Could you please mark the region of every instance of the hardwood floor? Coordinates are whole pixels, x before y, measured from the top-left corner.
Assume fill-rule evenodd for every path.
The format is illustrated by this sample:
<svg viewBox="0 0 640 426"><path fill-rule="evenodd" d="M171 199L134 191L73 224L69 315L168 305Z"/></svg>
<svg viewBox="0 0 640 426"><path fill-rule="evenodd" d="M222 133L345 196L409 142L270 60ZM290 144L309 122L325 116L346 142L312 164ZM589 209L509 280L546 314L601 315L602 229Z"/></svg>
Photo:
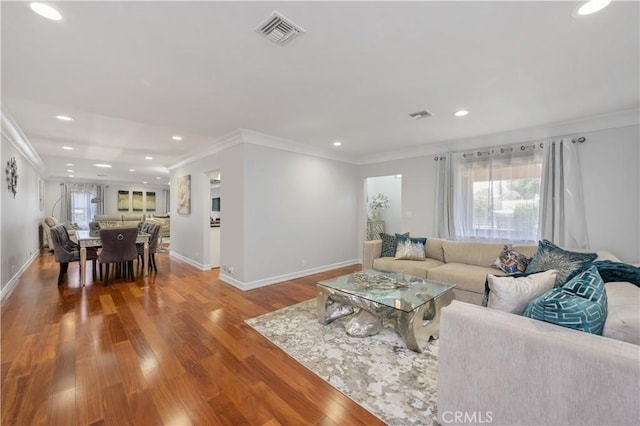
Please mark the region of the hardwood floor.
<svg viewBox="0 0 640 426"><path fill-rule="evenodd" d="M319 280L355 271L358 267L344 268L246 292L219 282L217 270L202 272L163 253L156 254L158 273L145 278L138 276L135 282L117 280L106 287L92 279L90 270L85 289L79 286L78 263L70 264L68 275L60 287L56 286L58 267L51 253L40 256L23 275L12 294L1 305L1 424L6 425L177 425L187 424L264 425L374 425L382 422L299 364L244 323L246 319L315 297L315 283Z"/></svg>

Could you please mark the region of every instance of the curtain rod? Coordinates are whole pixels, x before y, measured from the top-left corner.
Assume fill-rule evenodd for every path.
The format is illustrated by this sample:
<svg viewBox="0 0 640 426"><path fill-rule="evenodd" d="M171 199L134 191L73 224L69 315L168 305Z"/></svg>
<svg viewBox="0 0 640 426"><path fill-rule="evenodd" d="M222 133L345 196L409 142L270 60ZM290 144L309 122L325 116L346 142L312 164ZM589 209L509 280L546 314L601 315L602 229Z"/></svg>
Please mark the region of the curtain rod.
<svg viewBox="0 0 640 426"><path fill-rule="evenodd" d="M571 139L571 143L583 143L586 141L586 137L580 136ZM535 150L536 142L532 145L527 145L524 143L520 146L520 150L524 150L527 148L534 148ZM493 154L493 149L489 149L489 151L477 151L477 155L480 156L483 154ZM444 154L439 154L434 157L434 161L439 161L445 159ZM513 150L513 146L519 145L514 143L511 148L501 148L499 153L503 153L508 150ZM562 138L564 136L557 136L549 139ZM463 154L464 156L469 155L473 155L476 153L472 153L468 154ZM540 143L540 148L543 148L543 143ZM483 148L485 150L489 148Z"/></svg>

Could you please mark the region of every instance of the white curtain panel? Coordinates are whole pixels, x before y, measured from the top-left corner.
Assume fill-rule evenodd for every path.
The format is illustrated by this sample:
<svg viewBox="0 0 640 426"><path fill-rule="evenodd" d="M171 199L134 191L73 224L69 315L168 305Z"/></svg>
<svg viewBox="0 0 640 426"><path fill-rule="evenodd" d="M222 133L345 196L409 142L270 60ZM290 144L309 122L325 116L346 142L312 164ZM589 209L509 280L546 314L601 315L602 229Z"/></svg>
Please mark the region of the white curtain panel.
<svg viewBox="0 0 640 426"><path fill-rule="evenodd" d="M455 239L454 221L453 212L453 188L452 184L453 180L451 162L451 154L444 154L439 156L435 157L436 165L436 192L435 215L437 237L447 239Z"/></svg>
<svg viewBox="0 0 640 426"><path fill-rule="evenodd" d="M457 153L452 155L453 181L454 227L457 238L466 240L529 241L536 241L538 236L538 223L542 158L542 150L532 145L512 147L469 153Z"/></svg>
<svg viewBox="0 0 640 426"><path fill-rule="evenodd" d="M562 247L577 248L589 248L584 205L584 200L578 150L578 145L567 139L545 141L544 146L544 158L542 178L542 194L540 208L541 230L541 237L549 240Z"/></svg>

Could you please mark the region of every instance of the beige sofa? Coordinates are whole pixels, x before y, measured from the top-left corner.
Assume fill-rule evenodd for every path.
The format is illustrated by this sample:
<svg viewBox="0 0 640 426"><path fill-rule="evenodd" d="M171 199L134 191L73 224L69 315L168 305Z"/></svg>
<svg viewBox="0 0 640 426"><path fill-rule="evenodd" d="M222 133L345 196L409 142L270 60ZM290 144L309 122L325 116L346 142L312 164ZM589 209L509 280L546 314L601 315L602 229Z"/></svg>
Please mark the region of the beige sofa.
<svg viewBox="0 0 640 426"><path fill-rule="evenodd" d="M144 221L145 215L141 213L126 213L124 214L96 215L94 219L100 226L100 228L123 227L136 227L140 222Z"/></svg>
<svg viewBox="0 0 640 426"><path fill-rule="evenodd" d="M440 325L437 417L441 425L458 424L537 425L640 425L640 345L571 329L517 315L453 300L451 305L442 309ZM631 313L640 311L640 289L629 283L607 283L608 314L603 335L613 333L617 325L624 329L631 326L621 318L621 312ZM639 338L637 324L635 331L631 337ZM615 287L627 287L622 292Z"/></svg>
<svg viewBox="0 0 640 426"><path fill-rule="evenodd" d="M374 269L380 271L406 273L456 285L454 291L455 299L481 305L484 294L484 286L487 274L503 274L500 270L492 266L505 244L495 244L452 241L436 238L428 238L425 247L426 260L422 261L406 260L397 260L392 257L381 257L382 245L382 240L365 241L364 248L363 269ZM515 250L529 257L535 253L537 246L513 246Z"/></svg>
<svg viewBox="0 0 640 426"><path fill-rule="evenodd" d="M52 216L47 216L42 221L43 235L44 233L43 244L51 251L53 251L53 245L50 228L56 226L62 223L56 218ZM77 243L77 239L75 233L75 229L70 229L73 227L68 226L68 222L64 223L71 240Z"/></svg>
<svg viewBox="0 0 640 426"><path fill-rule="evenodd" d="M429 238L425 247L426 261L397 260L381 257L381 240L365 241L363 265L365 269L408 273L454 284L455 299L449 307L443 308L440 323L438 396L437 413L439 425L459 424L596 425L640 425L640 288L628 282L609 282L605 284L608 301L608 313L602 337L509 313L481 307L487 274L502 275L501 271L492 266L504 245L451 241ZM533 256L538 246L521 246L513 248L527 256ZM619 261L613 254L597 250L599 260Z"/></svg>

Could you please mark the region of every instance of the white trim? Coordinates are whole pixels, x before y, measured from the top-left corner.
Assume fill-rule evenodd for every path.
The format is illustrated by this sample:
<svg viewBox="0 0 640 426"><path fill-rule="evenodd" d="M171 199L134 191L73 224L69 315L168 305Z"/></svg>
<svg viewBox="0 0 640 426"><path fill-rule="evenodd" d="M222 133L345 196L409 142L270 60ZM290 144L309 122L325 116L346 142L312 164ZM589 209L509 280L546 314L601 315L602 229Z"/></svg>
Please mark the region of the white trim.
<svg viewBox="0 0 640 426"><path fill-rule="evenodd" d="M40 253L37 249L31 257L14 275L0 291L0 301L4 302L5 298L9 296L15 288L18 282L22 275L26 270L40 254Z"/></svg>
<svg viewBox="0 0 640 426"><path fill-rule="evenodd" d="M190 154L180 159L176 162L167 166L168 169L171 170L188 164L201 159L210 155L212 155L240 144L243 142L243 138L241 129L236 129L224 135L216 140L207 148Z"/></svg>
<svg viewBox="0 0 640 426"><path fill-rule="evenodd" d="M211 265L203 264L197 262L187 257L177 253L173 251L170 251L169 256L182 261L202 271L206 271L211 269Z"/></svg>
<svg viewBox="0 0 640 426"><path fill-rule="evenodd" d="M270 135L246 129L240 129L243 137L243 143L245 143L267 147L300 154L323 158L326 159L354 164L356 163L354 159L348 158L344 155L338 155L335 153L331 153L323 149L316 148L309 145L291 140Z"/></svg>
<svg viewBox="0 0 640 426"><path fill-rule="evenodd" d="M262 279L244 283L226 274L220 273L219 276L220 281L222 281L239 289L245 291L262 287L307 276L340 268L362 263L362 259L354 259L337 263L295 272L278 276Z"/></svg>
<svg viewBox="0 0 640 426"><path fill-rule="evenodd" d="M26 136L4 107L1 108L1 131L6 140L14 146L36 170L39 174L44 175L46 169L44 164Z"/></svg>
<svg viewBox="0 0 640 426"><path fill-rule="evenodd" d="M463 150L508 144L514 144L553 137L557 137L615 128L625 127L640 124L640 109L632 109L601 115L521 129L517 129L496 133L460 139L455 139L428 144L424 144L416 147L402 150L382 152L364 156L357 164L362 165L391 161Z"/></svg>

